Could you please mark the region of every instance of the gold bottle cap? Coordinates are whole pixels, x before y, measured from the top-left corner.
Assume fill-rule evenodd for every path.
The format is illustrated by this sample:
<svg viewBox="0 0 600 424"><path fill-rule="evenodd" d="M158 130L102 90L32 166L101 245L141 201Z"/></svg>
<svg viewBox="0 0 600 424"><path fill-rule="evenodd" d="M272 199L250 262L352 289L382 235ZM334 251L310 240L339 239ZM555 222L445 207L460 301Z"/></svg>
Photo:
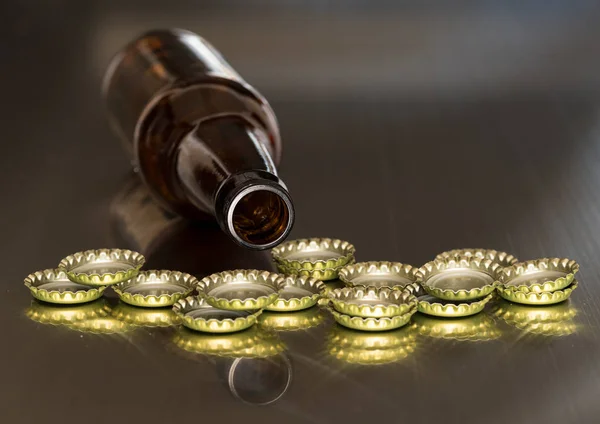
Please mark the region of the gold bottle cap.
<svg viewBox="0 0 600 424"><path fill-rule="evenodd" d="M496 339L500 337L502 333L491 318L485 314L481 314L460 318L435 318L420 314L417 314L413 319L418 332L422 335L434 338L458 340L459 341L484 341Z"/></svg>
<svg viewBox="0 0 600 424"><path fill-rule="evenodd" d="M409 290L396 290L385 287L378 288L372 287L365 287L357 286L331 290L327 294L335 310L342 314L367 318L371 317L373 318L392 317L405 314L412 310L417 305L417 299L413 296Z"/></svg>
<svg viewBox="0 0 600 424"><path fill-rule="evenodd" d="M66 306L55 306L41 303L37 301L32 301L31 305L25 312L26 316L33 321L44 324L48 324L60 326L68 326L78 321L85 321L108 316L111 310L104 298L93 302L80 305Z"/></svg>
<svg viewBox="0 0 600 424"><path fill-rule="evenodd" d="M297 311L309 308L315 305L326 288L323 282L307 276L287 276L283 282L283 288L279 293L277 300L264 308L268 311Z"/></svg>
<svg viewBox="0 0 600 424"><path fill-rule="evenodd" d="M565 288L571 284L575 275L579 270L579 265L573 260L562 258L545 258L541 259L527 261L505 268L503 273L500 278L501 285L508 289L512 289L524 292L551 292Z"/></svg>
<svg viewBox="0 0 600 424"><path fill-rule="evenodd" d="M493 294L489 294L488 296L471 302L459 301L450 301L439 299L431 295L425 295L418 298L418 311L424 314L441 317L463 317L476 314L482 311L487 303L492 299Z"/></svg>
<svg viewBox="0 0 600 424"><path fill-rule="evenodd" d="M340 268L354 261L355 247L348 242L336 239L324 238L312 238L310 239L301 239L287 242L278 246L271 251L274 260L278 268L282 272L288 274L294 274L307 275L322 280L328 280L337 278Z"/></svg>
<svg viewBox="0 0 600 424"><path fill-rule="evenodd" d="M442 260L435 260L426 264L418 270L416 274L418 280L427 293L441 299L453 301L470 300L484 297L493 292L501 275L502 267L489 259L468 258L453 258Z"/></svg>
<svg viewBox="0 0 600 424"><path fill-rule="evenodd" d="M573 282L567 287L563 289L552 291L554 292L526 292L513 289L515 288L509 288L500 286L496 289L501 297L512 302L531 305L549 305L562 302L569 298L572 293L578 286L577 280L573 280Z"/></svg>
<svg viewBox="0 0 600 424"><path fill-rule="evenodd" d="M155 308L151 309L135 307L121 302L112 309L112 316L118 320L131 325L143 327L167 327L177 325L181 323L181 320L171 308Z"/></svg>
<svg viewBox="0 0 600 424"><path fill-rule="evenodd" d="M142 271L136 276L126 281L115 284L112 287L122 301L131 305L142 307L164 307L173 305L176 301L185 297L192 293L198 282L196 278L189 274L176 271L156 270Z"/></svg>
<svg viewBox="0 0 600 424"><path fill-rule="evenodd" d="M416 311L416 306L414 306L412 310L404 314L391 317L373 318L372 317L368 318L347 315L338 312L333 307L329 306L327 309L331 312L336 322L345 327L362 331L385 331L399 328L407 324L410 320L412 316Z"/></svg>
<svg viewBox="0 0 600 424"><path fill-rule="evenodd" d="M207 303L206 299L194 296L179 300L173 307L173 311L181 318L183 325L190 329L203 332L212 333L228 333L240 331L250 327L255 324L257 317L262 313L261 309L251 311L239 310L226 310L217 308Z"/></svg>
<svg viewBox="0 0 600 424"><path fill-rule="evenodd" d="M345 267L343 266L333 268L329 268L309 271L307 270L299 270L292 268L290 268L280 264L276 264L279 271L280 272L286 275L294 275L311 277L321 281L329 281L337 279L339 276L339 272ZM352 264L355 262L354 258L347 263Z"/></svg>
<svg viewBox="0 0 600 424"><path fill-rule="evenodd" d="M225 356L234 352L251 348L261 340L258 327L252 327L246 330L230 334L215 334L199 333L185 328L181 328L176 333L173 339L174 344L182 349L192 353Z"/></svg>
<svg viewBox="0 0 600 424"><path fill-rule="evenodd" d="M65 272L70 280L76 282L90 286L105 286L128 280L134 277L145 262L144 256L136 252L124 249L98 249L79 252L68 256L61 261L58 267Z"/></svg>
<svg viewBox="0 0 600 424"><path fill-rule="evenodd" d="M259 270L233 270L212 274L202 279L198 285L198 292L205 297L207 303L217 308L231 310L248 310L252 311L263 308L273 303L277 300L279 293L283 288L285 275Z"/></svg>
<svg viewBox="0 0 600 424"><path fill-rule="evenodd" d="M305 330L319 325L323 323L325 318L324 314L320 308L312 307L312 308L296 312L265 312L258 317L258 324L263 328L276 331L290 331Z"/></svg>
<svg viewBox="0 0 600 424"><path fill-rule="evenodd" d="M518 262L518 259L514 256L508 253L491 249L482 249L466 248L464 249L455 249L438 254L435 259L438 260L443 260L459 257L471 257L479 259L488 259L499 264L502 267L510 266Z"/></svg>
<svg viewBox="0 0 600 424"><path fill-rule="evenodd" d="M78 304L92 301L101 297L106 287L102 286L94 288L74 282L70 281L66 273L60 269L47 269L42 271L38 271L27 276L24 281L25 286L31 291L32 296L39 300L51 303L60 304Z"/></svg>
<svg viewBox="0 0 600 424"><path fill-rule="evenodd" d="M408 288L415 292L417 286L416 281L416 274L417 268L410 265L397 262L376 261L358 263L344 267L340 270L339 277L346 285L351 286L385 287L392 288Z"/></svg>

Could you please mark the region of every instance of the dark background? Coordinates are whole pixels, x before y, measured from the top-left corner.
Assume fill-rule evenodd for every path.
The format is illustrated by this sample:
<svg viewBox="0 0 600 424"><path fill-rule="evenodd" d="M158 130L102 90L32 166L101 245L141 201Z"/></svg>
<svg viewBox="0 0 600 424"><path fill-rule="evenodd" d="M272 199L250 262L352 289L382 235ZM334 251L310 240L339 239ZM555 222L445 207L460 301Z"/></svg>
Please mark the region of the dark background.
<svg viewBox="0 0 600 424"><path fill-rule="evenodd" d="M217 419L226 422L393 422L597 423L600 362L598 235L600 231L599 171L600 115L600 11L593 2L397 1L262 2L136 1L64 1L4 1L0 7L2 153L0 157L3 283L0 301L3 335L0 350L0 410L5 423L60 422L167 422ZM34 323L25 316L31 298L20 282L29 272L55 266L63 256L83 249L122 246L109 206L129 173L129 159L107 126L100 94L101 76L112 54L140 32L157 27L180 27L195 31L212 42L247 81L268 97L280 121L285 150L281 173L296 203L297 221L291 237L338 237L355 243L358 260L390 260L421 265L443 250L468 246L502 249L524 259L552 256L575 258L581 264L580 285L568 306L576 309L577 333L561 336L532 336L498 321L503 336L487 343L419 338L418 349L403 361L381 366L348 366L326 354L330 322L308 331L282 334L294 367L290 388L277 402L262 407L241 403L230 394L211 360L194 360L174 353L168 332L140 328L125 335L97 335ZM244 253L208 230L188 233L180 255L177 240L156 251L153 264L201 272L213 267L253 266L268 264L268 255Z"/></svg>

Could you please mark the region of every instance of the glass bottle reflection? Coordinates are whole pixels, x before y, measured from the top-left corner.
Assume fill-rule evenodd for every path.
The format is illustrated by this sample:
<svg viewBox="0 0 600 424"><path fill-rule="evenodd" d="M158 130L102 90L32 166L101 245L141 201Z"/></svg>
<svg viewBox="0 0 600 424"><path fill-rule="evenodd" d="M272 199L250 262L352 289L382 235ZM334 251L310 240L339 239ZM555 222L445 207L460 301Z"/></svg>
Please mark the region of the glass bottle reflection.
<svg viewBox="0 0 600 424"><path fill-rule="evenodd" d="M232 359L218 358L216 362L218 376L222 382L226 384L233 396L242 402L257 405L267 405L275 402L283 396L290 386L292 378L292 365L290 360L286 355L280 354L265 358L238 358Z"/></svg>
<svg viewBox="0 0 600 424"><path fill-rule="evenodd" d="M252 404L263 405L275 402L285 394L292 380L292 364L285 352L285 346L274 332L267 331L256 325L247 330L230 334L211 334L196 332L183 328L179 329L173 339L174 345L190 359L195 360L200 355L208 359L214 366L219 379L236 399Z"/></svg>

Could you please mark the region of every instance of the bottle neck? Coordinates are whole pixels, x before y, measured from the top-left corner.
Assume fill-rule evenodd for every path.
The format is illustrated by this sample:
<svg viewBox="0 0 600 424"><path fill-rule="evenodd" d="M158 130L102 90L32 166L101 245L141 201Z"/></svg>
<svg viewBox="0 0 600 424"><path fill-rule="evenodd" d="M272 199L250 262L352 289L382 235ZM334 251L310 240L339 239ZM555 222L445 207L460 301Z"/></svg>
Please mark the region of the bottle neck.
<svg viewBox="0 0 600 424"><path fill-rule="evenodd" d="M177 153L176 172L184 193L188 200L200 210L214 215L221 228L235 241L242 246L254 249L265 249L275 246L285 239L291 229L294 219L294 211L291 198L284 183L278 178L276 169L269 151L269 140L265 132L258 126L238 116L225 116L202 122L181 141Z"/></svg>

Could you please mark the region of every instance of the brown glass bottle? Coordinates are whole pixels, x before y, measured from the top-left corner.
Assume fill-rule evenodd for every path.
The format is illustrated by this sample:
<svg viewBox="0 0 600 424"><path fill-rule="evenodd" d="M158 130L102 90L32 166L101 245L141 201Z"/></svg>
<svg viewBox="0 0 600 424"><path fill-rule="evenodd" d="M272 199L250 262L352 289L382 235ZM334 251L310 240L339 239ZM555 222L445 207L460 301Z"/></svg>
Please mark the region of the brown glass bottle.
<svg viewBox="0 0 600 424"><path fill-rule="evenodd" d="M195 34L182 30L157 30L146 33L133 41L114 57L106 73L103 89L112 126L131 148L136 168L154 195L164 207L182 216L195 219L215 218L223 230L238 243L248 248L265 249L280 244L290 231L294 220L294 211L291 198L284 183L278 178L276 167L281 155L281 142L275 115L265 99L244 81L207 42Z"/></svg>

